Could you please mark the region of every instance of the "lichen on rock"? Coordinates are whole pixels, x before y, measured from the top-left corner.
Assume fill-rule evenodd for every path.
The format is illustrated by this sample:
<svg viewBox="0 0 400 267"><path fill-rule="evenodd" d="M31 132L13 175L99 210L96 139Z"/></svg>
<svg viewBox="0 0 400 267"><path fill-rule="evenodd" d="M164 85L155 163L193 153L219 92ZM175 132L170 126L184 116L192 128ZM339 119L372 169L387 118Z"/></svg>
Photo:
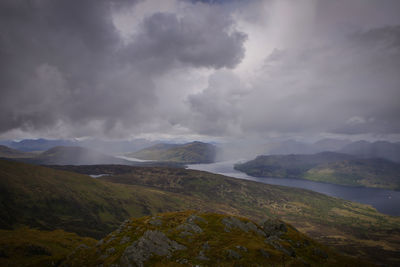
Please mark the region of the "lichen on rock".
<svg viewBox="0 0 400 267"><path fill-rule="evenodd" d="M138 266L144 266L144 262L151 258L153 255L170 257L174 251L187 249L186 247L180 244L175 241L168 238L163 232L157 231L148 230L136 241L126 248L121 258L121 266L132 266L132 263L134 263Z"/></svg>

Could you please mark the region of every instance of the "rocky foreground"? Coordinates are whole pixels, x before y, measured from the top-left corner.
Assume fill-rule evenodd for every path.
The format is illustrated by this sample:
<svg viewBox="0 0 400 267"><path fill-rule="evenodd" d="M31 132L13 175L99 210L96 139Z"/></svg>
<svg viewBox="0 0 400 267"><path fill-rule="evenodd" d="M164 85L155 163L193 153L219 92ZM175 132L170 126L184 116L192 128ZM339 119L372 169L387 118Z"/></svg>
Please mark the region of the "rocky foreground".
<svg viewBox="0 0 400 267"><path fill-rule="evenodd" d="M299 232L293 227L278 220L268 220L258 224L244 218L218 214L188 211L184 212L166 213L155 216L127 220L116 230L100 241L93 247L82 245L75 250L62 265L65 266L208 266L322 266L354 266L359 262L352 258L341 255L329 248L323 246Z"/></svg>

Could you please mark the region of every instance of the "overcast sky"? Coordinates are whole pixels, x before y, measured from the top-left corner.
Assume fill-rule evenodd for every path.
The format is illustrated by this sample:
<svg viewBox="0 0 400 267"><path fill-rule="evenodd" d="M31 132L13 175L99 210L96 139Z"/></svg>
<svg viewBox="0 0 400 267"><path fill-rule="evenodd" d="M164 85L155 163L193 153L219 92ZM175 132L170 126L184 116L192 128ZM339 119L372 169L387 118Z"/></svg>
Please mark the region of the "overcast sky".
<svg viewBox="0 0 400 267"><path fill-rule="evenodd" d="M0 0L0 139L29 138L37 137L58 138L96 137L110 139L153 138L178 138L211 140L280 137L345 137L399 138L400 132L400 1L396 0L264 0L209 1L159 0Z"/></svg>

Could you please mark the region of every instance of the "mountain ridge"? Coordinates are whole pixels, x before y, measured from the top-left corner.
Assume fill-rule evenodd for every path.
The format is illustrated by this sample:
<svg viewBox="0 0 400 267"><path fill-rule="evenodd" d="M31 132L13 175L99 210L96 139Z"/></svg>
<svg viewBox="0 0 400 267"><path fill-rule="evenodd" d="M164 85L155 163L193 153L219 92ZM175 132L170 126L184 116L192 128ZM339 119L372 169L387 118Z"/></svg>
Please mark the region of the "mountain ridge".
<svg viewBox="0 0 400 267"><path fill-rule="evenodd" d="M234 168L251 176L262 177L289 178L298 178L321 182L325 182L349 186L360 186L400 190L400 164L381 158L361 158L352 155L334 152L323 152L310 155L281 155L259 156L252 160L243 163L235 164Z"/></svg>
<svg viewBox="0 0 400 267"><path fill-rule="evenodd" d="M187 164L202 163L211 163L215 161L216 155L217 146L207 143L200 142L198 141L182 144L164 144L162 143L131 153L125 155L145 160L169 161L174 162L178 162Z"/></svg>

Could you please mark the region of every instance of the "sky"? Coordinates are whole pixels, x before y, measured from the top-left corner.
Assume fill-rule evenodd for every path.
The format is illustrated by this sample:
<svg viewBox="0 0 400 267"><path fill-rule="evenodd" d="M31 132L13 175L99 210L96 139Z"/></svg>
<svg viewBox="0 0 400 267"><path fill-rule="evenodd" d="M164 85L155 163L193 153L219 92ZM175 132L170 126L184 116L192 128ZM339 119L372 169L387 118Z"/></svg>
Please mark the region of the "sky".
<svg viewBox="0 0 400 267"><path fill-rule="evenodd" d="M140 0L1 0L0 5L0 139L47 138L76 138L131 139L135 138L205 140L263 139L282 137L304 139L328 137L400 140L400 0L234 0L230 1Z"/></svg>

